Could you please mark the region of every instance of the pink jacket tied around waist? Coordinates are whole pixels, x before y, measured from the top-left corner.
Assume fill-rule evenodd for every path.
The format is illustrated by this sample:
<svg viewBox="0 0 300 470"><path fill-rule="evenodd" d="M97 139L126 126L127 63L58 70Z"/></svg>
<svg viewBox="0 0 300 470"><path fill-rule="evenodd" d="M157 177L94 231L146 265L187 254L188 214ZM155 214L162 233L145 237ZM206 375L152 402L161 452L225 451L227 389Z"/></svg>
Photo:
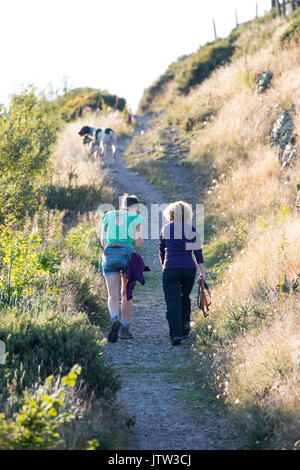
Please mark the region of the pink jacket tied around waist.
<svg viewBox="0 0 300 470"><path fill-rule="evenodd" d="M126 276L127 277L126 292L127 300L131 300L133 296L132 293L137 280L143 285L145 284L144 276L143 275L144 271L150 271L150 268L144 264L142 257L138 253L134 252L131 256L131 259L128 265Z"/></svg>

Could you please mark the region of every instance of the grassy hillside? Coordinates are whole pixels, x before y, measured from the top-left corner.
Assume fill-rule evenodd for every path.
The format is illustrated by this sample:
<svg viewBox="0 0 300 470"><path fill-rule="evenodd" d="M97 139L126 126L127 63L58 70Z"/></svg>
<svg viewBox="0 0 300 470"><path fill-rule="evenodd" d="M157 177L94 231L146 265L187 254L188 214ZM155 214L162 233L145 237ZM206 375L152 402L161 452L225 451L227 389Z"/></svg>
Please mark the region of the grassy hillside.
<svg viewBox="0 0 300 470"><path fill-rule="evenodd" d="M126 111L126 100L115 95L113 95L106 91L90 88L75 88L59 96L55 99L51 101L51 105L55 111L64 121L69 122L81 117L85 116L86 112L98 112L105 111L110 108L120 111Z"/></svg>
<svg viewBox="0 0 300 470"><path fill-rule="evenodd" d="M274 30L274 22L272 21L276 16L276 11L272 10L265 16L246 23L233 30L227 38L215 40L202 46L194 53L180 57L177 61L171 64L168 68L151 86L146 89L140 102L139 111L145 113L162 109L166 98L169 103L179 94L187 95L195 85L199 84L204 80L218 67L246 53L253 53L260 48L270 37Z"/></svg>
<svg viewBox="0 0 300 470"><path fill-rule="evenodd" d="M109 320L106 308L106 290L98 268L100 250L97 229L100 215L97 211L98 204L114 202L115 196L100 168L99 161L91 160L88 149L82 145L78 131L83 124L93 123L113 127L119 136L124 133L131 135L132 131L123 112L109 108L95 114L87 113L84 119L63 125L58 114L33 92L25 90L22 94L13 96L9 108L1 110L0 130L1 144L0 168L0 341L6 347L5 363L0 363L0 449L84 449L91 448L110 449L125 446L127 437L126 417L114 400L121 381L103 351L104 333Z"/></svg>
<svg viewBox="0 0 300 470"><path fill-rule="evenodd" d="M166 73L145 92L140 104L140 111L156 113L150 130L134 139L126 154L129 166L146 175L166 192L175 183L164 169L167 160L189 169L193 175L193 191L201 202L203 185L205 190L205 238L204 255L209 272L219 278L213 292L211 315L205 320L195 311L194 344L193 348L195 368L208 386L215 390L217 399L223 400L247 432L248 440L245 446L251 448L295 448L299 445L300 393L300 346L299 342L300 286L300 220L296 205L297 185L300 181L300 163L298 150L295 164L283 166L279 158L281 148L270 145L270 133L277 119L294 103L293 126L289 145L294 146L300 132L299 103L300 72L299 27L299 10L285 19L277 17L274 12L239 27L227 38L201 47L196 53L181 58L169 67ZM263 93L257 93L257 75L267 70L273 71L272 81ZM175 136L180 153L169 158L164 141L167 134ZM187 195L190 191L189 182L185 181Z"/></svg>

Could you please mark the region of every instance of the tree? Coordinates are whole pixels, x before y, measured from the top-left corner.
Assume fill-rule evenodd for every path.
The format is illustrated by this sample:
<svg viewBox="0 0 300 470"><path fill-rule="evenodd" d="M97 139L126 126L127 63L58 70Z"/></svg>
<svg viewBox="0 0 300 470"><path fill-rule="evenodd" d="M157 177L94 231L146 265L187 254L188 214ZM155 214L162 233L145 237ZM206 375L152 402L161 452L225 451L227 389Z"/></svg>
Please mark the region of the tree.
<svg viewBox="0 0 300 470"><path fill-rule="evenodd" d="M9 109L0 108L0 205L4 211L13 214L17 219L22 219L26 213L32 214L39 204L40 193L43 182L43 177L46 173L48 160L51 153L52 146L55 141L57 127L53 117L47 113L43 99L38 98L32 90L27 90L19 95L13 95Z"/></svg>

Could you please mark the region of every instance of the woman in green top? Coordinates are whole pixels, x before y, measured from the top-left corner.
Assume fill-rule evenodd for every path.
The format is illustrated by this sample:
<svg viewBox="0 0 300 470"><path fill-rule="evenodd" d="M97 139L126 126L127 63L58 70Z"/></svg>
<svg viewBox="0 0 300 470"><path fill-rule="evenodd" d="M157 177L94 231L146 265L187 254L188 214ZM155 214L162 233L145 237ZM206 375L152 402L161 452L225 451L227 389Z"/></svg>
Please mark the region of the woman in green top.
<svg viewBox="0 0 300 470"><path fill-rule="evenodd" d="M146 220L138 213L139 203L137 196L133 196L123 195L121 210L107 212L101 219L102 228L101 235L101 242L104 248L110 243L125 243L133 248L138 248L143 244L142 235L142 226ZM109 268L103 265L103 271L108 292L108 307L111 317L111 324L107 339L111 342L117 342L119 331L121 327L120 337L123 339L131 339L132 335L129 330L129 325L132 308L132 300L128 301L126 295L126 285L127 281L126 274L127 268L121 270ZM119 295L120 279L121 281L121 293L122 297L121 304L121 322L119 316Z"/></svg>

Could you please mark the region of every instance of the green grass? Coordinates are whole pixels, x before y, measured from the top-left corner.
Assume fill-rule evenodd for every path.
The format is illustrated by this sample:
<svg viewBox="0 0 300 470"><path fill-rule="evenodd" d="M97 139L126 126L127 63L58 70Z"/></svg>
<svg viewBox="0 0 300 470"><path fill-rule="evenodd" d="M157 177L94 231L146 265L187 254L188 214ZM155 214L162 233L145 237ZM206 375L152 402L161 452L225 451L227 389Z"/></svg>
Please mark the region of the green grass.
<svg viewBox="0 0 300 470"><path fill-rule="evenodd" d="M187 94L194 86L199 84L208 77L216 68L229 61L245 53L247 46L247 51L250 55L264 46L273 34L276 28L272 24L273 19L277 16L277 10L273 9L262 17L244 23L233 30L227 38L219 39L201 46L197 51L191 54L179 57L177 61L173 62L163 74L149 87L145 90L139 105L139 112L143 114L160 108L159 97L167 83L174 82L175 86L175 90L171 99L176 100L176 94ZM251 42L246 46L243 42L244 35L250 31L254 32L253 33Z"/></svg>
<svg viewBox="0 0 300 470"><path fill-rule="evenodd" d="M300 33L300 9L298 6L298 8L291 16L292 20L290 24L286 30L284 31L280 37L280 42L281 46L287 46L290 41L294 40L299 43Z"/></svg>

